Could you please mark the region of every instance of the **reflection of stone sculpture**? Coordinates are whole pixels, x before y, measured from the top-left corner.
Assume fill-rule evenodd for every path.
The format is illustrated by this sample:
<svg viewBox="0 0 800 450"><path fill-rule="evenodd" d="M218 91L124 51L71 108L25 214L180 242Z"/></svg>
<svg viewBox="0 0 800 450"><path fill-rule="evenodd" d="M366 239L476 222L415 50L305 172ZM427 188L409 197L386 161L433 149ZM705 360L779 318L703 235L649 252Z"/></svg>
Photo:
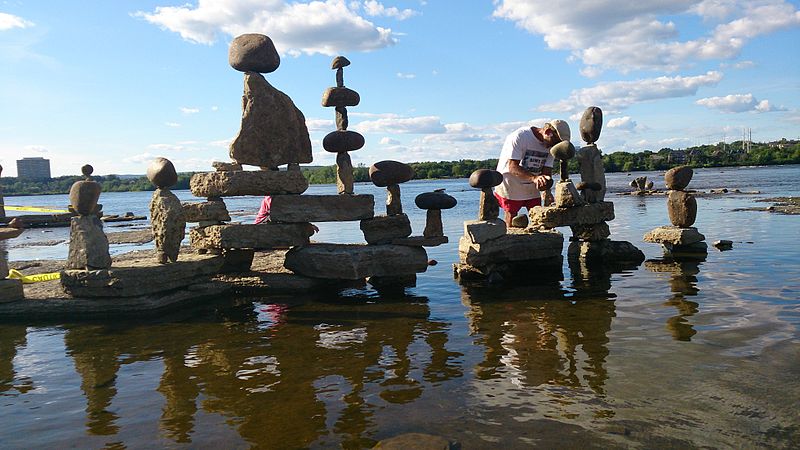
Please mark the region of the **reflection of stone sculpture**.
<svg viewBox="0 0 800 450"><path fill-rule="evenodd" d="M93 169L91 165L84 165L81 170L86 180L76 182L72 185L69 195L71 211L77 212L79 216L71 218L71 224L69 252L66 265L66 269L83 269L88 270L109 268L111 263L108 240L102 229L102 223L98 216L101 206L97 203L101 192L100 184L91 180Z"/></svg>
<svg viewBox="0 0 800 450"><path fill-rule="evenodd" d="M670 219L672 226L659 227L645 234L644 242L660 243L668 254L681 254L689 256L696 255L704 255L707 251L707 245L704 241L705 237L696 228L692 226L696 220L697 208L696 200L692 194L683 190L688 186L694 171L688 166L680 166L669 170L665 174L665 186L669 189L667 205Z"/></svg>
<svg viewBox="0 0 800 450"><path fill-rule="evenodd" d="M177 261L181 243L184 237L186 220L181 203L177 196L168 189L177 182L177 174L172 162L164 158L158 158L149 165L147 172L147 177L157 188L154 192L149 206L158 262L162 264Z"/></svg>

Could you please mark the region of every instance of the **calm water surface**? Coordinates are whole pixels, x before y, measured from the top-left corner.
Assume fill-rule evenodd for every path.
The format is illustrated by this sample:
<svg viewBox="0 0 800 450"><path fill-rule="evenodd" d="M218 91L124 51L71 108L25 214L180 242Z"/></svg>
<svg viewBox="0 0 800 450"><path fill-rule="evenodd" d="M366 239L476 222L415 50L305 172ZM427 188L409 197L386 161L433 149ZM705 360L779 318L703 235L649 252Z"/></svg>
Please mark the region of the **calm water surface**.
<svg viewBox="0 0 800 450"><path fill-rule="evenodd" d="M668 222L664 197L607 196L615 202L616 220L610 223L613 239L631 241L646 253L649 260L637 268L597 271L564 263L564 282L547 286L516 285L501 287L459 286L451 277L463 221L476 217L478 193L461 180L410 182L402 186L404 205L417 235L424 226L424 213L412 206L415 194L444 186L460 205L442 214L451 243L427 250L430 258L439 261L402 294L383 297L371 289L319 293L309 296L222 299L214 305L146 321L101 323L0 324L0 446L5 448L56 447L220 447L233 448L371 447L379 440L407 432L432 433L461 442L464 448L587 447L797 447L800 435L800 217L731 210L741 206L764 206L755 199L781 195L799 196L800 166L766 168L698 170L690 186L696 189L728 187L761 194L700 198L697 226L709 241L732 239L735 249L723 253L711 248L705 261L677 262L665 259L659 246L642 242L644 232ZM146 213L150 193L106 193L100 198L107 213ZM315 240L333 242L362 242L358 223L322 224ZM64 243L48 247L28 246L9 248L11 260L66 257ZM236 220L251 221L258 207L258 197L225 199ZM6 204L57 206L66 204L66 195L6 198ZM66 230L30 230L13 245L66 238ZM635 174L608 174L610 190L622 192ZM386 192L370 185L356 185L358 193L375 193L379 212ZM313 186L307 193L333 193L333 186ZM144 247L115 246L114 253ZM661 186L661 173L647 173ZM177 192L182 199L191 200L190 192ZM107 232L129 229L107 226Z"/></svg>

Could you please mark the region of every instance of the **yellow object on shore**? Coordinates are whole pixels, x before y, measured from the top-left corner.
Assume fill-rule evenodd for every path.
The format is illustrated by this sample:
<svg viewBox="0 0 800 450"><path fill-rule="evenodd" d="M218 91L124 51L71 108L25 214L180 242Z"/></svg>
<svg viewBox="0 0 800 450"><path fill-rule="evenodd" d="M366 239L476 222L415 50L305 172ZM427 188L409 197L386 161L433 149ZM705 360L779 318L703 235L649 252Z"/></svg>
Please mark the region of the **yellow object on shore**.
<svg viewBox="0 0 800 450"><path fill-rule="evenodd" d="M5 210L18 211L36 212L49 213L65 213L70 212L67 210L56 209L41 207L25 206L9 205L5 205Z"/></svg>
<svg viewBox="0 0 800 450"><path fill-rule="evenodd" d="M10 269L9 271L8 278L21 280L23 284L29 284L46 281L56 280L60 279L60 273L58 272L46 273L29 275L25 275L15 269Z"/></svg>

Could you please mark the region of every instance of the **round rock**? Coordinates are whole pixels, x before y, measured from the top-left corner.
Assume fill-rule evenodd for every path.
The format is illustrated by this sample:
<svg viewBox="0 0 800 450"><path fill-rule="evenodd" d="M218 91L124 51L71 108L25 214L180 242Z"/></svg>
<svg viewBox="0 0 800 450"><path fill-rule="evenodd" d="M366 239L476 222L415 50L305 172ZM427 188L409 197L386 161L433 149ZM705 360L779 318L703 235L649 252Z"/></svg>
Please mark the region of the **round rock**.
<svg viewBox="0 0 800 450"><path fill-rule="evenodd" d="M401 162L389 160L384 160L371 165L369 169L369 177L376 186L381 187L386 187L392 185L403 183L414 178L414 172L411 166Z"/></svg>
<svg viewBox="0 0 800 450"><path fill-rule="evenodd" d="M93 166L87 164L81 167L81 172L85 177L89 177L92 175L93 171Z"/></svg>
<svg viewBox="0 0 800 450"><path fill-rule="evenodd" d="M101 185L93 181L76 181L71 187L69 194L70 206L81 215L89 215L94 213L96 208L101 191Z"/></svg>
<svg viewBox="0 0 800 450"><path fill-rule="evenodd" d="M270 73L275 71L280 66L280 57L274 46L272 41L267 35L251 33L238 36L232 42L229 48L229 64L235 69L242 72L249 72Z"/></svg>
<svg viewBox="0 0 800 450"><path fill-rule="evenodd" d="M360 95L355 91L345 87L329 87L324 93L322 99L322 106L327 107L338 107L357 106L360 102Z"/></svg>
<svg viewBox="0 0 800 450"><path fill-rule="evenodd" d="M331 69L337 69L345 67L350 65L350 62L346 57L342 56L336 56L333 60L331 65Z"/></svg>
<svg viewBox="0 0 800 450"><path fill-rule="evenodd" d="M677 190L669 191L667 204L668 208L668 213L671 223L675 226L683 228L691 227L695 223L697 212L697 203L695 197L689 193Z"/></svg>
<svg viewBox="0 0 800 450"><path fill-rule="evenodd" d="M587 108L583 114L580 123L580 133L583 140L588 144L595 143L599 138L601 132L603 116L602 115L602 110L598 107L592 106Z"/></svg>
<svg viewBox="0 0 800 450"><path fill-rule="evenodd" d="M357 132L345 130L337 130L326 135L323 139L323 147L327 152L337 153L357 150L361 148L365 145L365 138Z"/></svg>
<svg viewBox="0 0 800 450"><path fill-rule="evenodd" d="M496 186L503 182L503 174L495 170L489 169L478 169L471 174L469 180L470 186L476 188L488 188Z"/></svg>
<svg viewBox="0 0 800 450"><path fill-rule="evenodd" d="M443 192L426 192L418 195L415 199L415 203L418 208L426 210L437 210L450 209L456 206L457 200L453 197Z"/></svg>
<svg viewBox="0 0 800 450"><path fill-rule="evenodd" d="M576 152L574 145L568 141L562 141L550 148L550 153L557 159L564 161L568 160L574 157Z"/></svg>
<svg viewBox="0 0 800 450"><path fill-rule="evenodd" d="M665 174L665 185L667 189L674 190L682 190L686 188L691 180L693 175L693 169L687 166L680 166L668 170Z"/></svg>
<svg viewBox="0 0 800 450"><path fill-rule="evenodd" d="M177 173L173 164L170 160L160 157L154 160L149 166L147 170L147 177L153 184L159 188L167 188L176 184L178 180Z"/></svg>

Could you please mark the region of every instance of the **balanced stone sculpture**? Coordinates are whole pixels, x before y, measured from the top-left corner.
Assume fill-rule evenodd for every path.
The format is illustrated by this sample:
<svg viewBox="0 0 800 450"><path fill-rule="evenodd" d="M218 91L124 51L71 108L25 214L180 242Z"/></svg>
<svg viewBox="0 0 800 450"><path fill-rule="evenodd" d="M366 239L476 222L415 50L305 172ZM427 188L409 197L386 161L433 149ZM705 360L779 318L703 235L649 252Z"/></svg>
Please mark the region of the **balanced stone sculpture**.
<svg viewBox="0 0 800 450"><path fill-rule="evenodd" d="M8 279L9 270L7 256L7 252L5 246L5 240L14 238L19 236L23 231L21 222L17 219L12 219L9 223L7 227L0 227L0 303L8 302L22 299L24 295L22 283L20 280L12 279Z"/></svg>
<svg viewBox="0 0 800 450"><path fill-rule="evenodd" d="M312 159L312 148L304 116L287 95L270 85L261 73L272 73L279 67L280 58L270 38L261 34L243 34L234 39L229 48L229 64L235 69L244 73L243 114L239 133L230 145L229 154L235 163L258 166L264 168L273 168L288 163L291 168L299 169L298 163L310 163Z"/></svg>
<svg viewBox="0 0 800 450"><path fill-rule="evenodd" d="M427 211L426 218L426 225L423 234L426 237L437 237L444 236L441 215L441 209L451 209L457 205L457 200L453 197L441 191L420 193L415 199L415 203L419 208Z"/></svg>
<svg viewBox="0 0 800 450"><path fill-rule="evenodd" d="M349 65L350 61L343 56L337 56L332 62L331 68L336 70L336 87L328 88L323 95L322 106L335 108L337 130L326 135L323 139L323 148L329 152L336 153L336 163L337 189L339 194L354 194L354 182L352 162L348 152L360 149L365 145L365 138L357 132L347 130L348 123L347 106L355 106L361 101L357 92L344 87L343 68Z"/></svg>
<svg viewBox="0 0 800 450"><path fill-rule="evenodd" d="M555 206L561 208L566 207L579 206L584 203L575 186L569 178L568 165L568 161L575 156L575 147L571 142L564 140L550 148L550 152L552 156L560 161L560 180L556 185L555 202Z"/></svg>
<svg viewBox="0 0 800 450"><path fill-rule="evenodd" d="M161 264L177 261L181 243L185 235L186 218L180 201L175 194L171 192L169 188L177 183L178 177L173 163L167 159L159 157L154 160L147 169L147 177L157 188L154 192L149 206L153 233L155 242L157 261Z"/></svg>
<svg viewBox="0 0 800 450"><path fill-rule="evenodd" d="M399 184L409 181L414 178L414 171L410 166L404 163L390 160L384 160L373 164L369 169L369 176L374 185L380 187L386 187L388 192L386 204L386 211L389 216L403 214Z"/></svg>
<svg viewBox="0 0 800 450"><path fill-rule="evenodd" d="M481 189L478 220L483 221L490 221L498 218L499 212L499 205L491 189L503 182L503 174L495 170L487 169L479 169L470 174L469 183L471 187Z"/></svg>
<svg viewBox="0 0 800 450"><path fill-rule="evenodd" d="M100 184L91 180L92 166L87 164L81 169L86 180L74 182L69 192L70 206L70 211L78 212L78 216L71 219L70 239L69 252L66 265L66 269L83 269L88 270L109 268L111 264L108 240L102 229L102 223L99 218L98 214L101 208L98 202L101 191Z"/></svg>
<svg viewBox="0 0 800 450"><path fill-rule="evenodd" d="M2 187L0 187L0 219L2 219L6 217L5 213L3 195L2 191ZM0 176L2 173L2 169L3 171L2 165L0 165Z"/></svg>
<svg viewBox="0 0 800 450"><path fill-rule="evenodd" d="M705 254L707 250L707 245L704 241L705 237L692 225L696 222L697 206L695 197L685 190L693 176L693 170L687 166L681 166L668 170L665 174L665 186L669 190L667 202L668 213L672 226L656 228L645 234L644 242L660 243L669 254Z"/></svg>
<svg viewBox="0 0 800 450"><path fill-rule="evenodd" d="M577 187L586 203L596 203L603 202L606 189L606 182L601 152L596 143L601 133L603 116L600 108L593 106L586 109L581 119L580 126L580 134L587 145L577 151L577 159L582 180Z"/></svg>

